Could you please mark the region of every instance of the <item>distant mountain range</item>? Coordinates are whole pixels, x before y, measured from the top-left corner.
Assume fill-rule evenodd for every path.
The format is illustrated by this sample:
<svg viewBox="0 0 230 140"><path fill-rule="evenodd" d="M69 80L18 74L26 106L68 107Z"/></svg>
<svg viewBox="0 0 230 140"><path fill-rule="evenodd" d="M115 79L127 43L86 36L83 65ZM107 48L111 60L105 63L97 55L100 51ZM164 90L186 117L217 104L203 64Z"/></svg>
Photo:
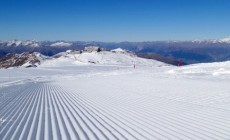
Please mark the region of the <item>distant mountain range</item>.
<svg viewBox="0 0 230 140"><path fill-rule="evenodd" d="M4 41L0 41L0 58L4 57L9 53L16 53L18 54L26 52L38 52L46 56L52 56L61 52L65 52L67 50L82 50L88 46L97 46L105 48L108 50L119 48L125 49L133 52L137 54L138 56L151 59L160 59L160 61L166 61L171 63L176 64L178 59L182 60L186 64L200 63L211 62L217 62L230 60L230 38L223 38L225 39L211 40L206 40L198 41L200 40L190 41L163 41L141 42L122 42L118 43L110 42L97 42L67 41L40 41L30 40L24 41L16 40Z"/></svg>

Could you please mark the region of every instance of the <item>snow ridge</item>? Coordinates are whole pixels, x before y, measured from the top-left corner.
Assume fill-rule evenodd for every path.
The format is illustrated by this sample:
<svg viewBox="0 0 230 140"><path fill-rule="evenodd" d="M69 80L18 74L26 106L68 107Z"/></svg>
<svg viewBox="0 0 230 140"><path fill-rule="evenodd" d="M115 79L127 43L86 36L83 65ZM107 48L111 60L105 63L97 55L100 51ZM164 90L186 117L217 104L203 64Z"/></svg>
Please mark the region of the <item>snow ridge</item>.
<svg viewBox="0 0 230 140"><path fill-rule="evenodd" d="M83 51L82 53L79 51L72 51L68 50L68 52L63 52L54 56L56 58L54 59L48 60L41 63L41 67L45 66L46 67L61 66L85 64L90 64L109 65L124 65L122 66L144 65L146 66L167 65L163 63L155 60L146 59L138 57L135 55L131 53L124 51L121 52L123 53L114 53L114 50L110 51L103 51L97 52L95 51L91 52ZM120 48L119 51L121 51Z"/></svg>

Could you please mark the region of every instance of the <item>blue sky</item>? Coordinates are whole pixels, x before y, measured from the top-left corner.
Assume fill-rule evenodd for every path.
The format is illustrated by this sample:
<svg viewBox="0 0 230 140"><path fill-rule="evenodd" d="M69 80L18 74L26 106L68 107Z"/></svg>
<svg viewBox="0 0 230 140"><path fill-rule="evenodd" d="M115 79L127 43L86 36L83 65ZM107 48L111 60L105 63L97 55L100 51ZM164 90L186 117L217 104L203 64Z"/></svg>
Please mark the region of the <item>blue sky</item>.
<svg viewBox="0 0 230 140"><path fill-rule="evenodd" d="M230 0L0 0L0 40L19 39L25 40L29 39L44 40L58 40L81 41L104 41L108 42L131 41L144 41L167 40L177 40L210 39L228 37L230 34Z"/></svg>

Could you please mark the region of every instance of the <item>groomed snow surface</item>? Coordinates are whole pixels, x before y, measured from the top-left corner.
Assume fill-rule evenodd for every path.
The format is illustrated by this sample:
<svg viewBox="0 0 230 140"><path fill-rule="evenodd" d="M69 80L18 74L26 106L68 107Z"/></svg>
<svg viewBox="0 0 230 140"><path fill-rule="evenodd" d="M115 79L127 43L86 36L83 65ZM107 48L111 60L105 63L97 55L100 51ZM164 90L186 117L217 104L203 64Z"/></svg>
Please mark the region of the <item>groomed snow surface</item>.
<svg viewBox="0 0 230 140"><path fill-rule="evenodd" d="M136 64L136 69L133 68L132 64L121 65L87 64L78 64L65 66L57 65L53 67L45 65L37 68L31 68L27 69L23 68L0 70L0 140L24 140L26 139L31 140L35 139L40 140L57 140L61 139L66 140L70 139L74 140L99 139L126 139L133 140L137 139L142 140L146 139L155 140L155 139L164 140L172 139L177 140L230 140L230 79L229 74L230 68L229 62L224 63L208 64L202 64L177 68L178 67L163 65L159 63L149 66Z"/></svg>

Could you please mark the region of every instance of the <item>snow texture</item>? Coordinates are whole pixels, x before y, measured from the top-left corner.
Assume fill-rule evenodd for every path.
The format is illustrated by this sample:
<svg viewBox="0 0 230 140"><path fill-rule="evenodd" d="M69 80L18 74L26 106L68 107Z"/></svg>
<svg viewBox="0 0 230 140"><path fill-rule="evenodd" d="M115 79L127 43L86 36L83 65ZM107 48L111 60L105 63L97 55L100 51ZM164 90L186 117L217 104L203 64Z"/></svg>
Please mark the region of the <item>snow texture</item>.
<svg viewBox="0 0 230 140"><path fill-rule="evenodd" d="M183 67L168 66L156 61L147 60L133 57L127 57L122 54L116 55L110 52L106 55L103 51L101 54L93 53L93 56L86 53L76 58L78 60L100 62L95 64L77 63L73 64L75 55L66 55L69 57L59 57L60 61L55 60L51 60L49 64L54 64L54 66L48 65L48 61L37 68L30 68L4 69L0 70L0 140L18 139L20 140L29 139L46 140L73 139L71 140L104 139L139 139L162 140L177 139L186 140L191 139L196 140L207 139L226 140L230 139L230 89L229 85L230 79L230 62L207 64L201 64ZM133 68L133 61L135 59L136 69Z"/></svg>

